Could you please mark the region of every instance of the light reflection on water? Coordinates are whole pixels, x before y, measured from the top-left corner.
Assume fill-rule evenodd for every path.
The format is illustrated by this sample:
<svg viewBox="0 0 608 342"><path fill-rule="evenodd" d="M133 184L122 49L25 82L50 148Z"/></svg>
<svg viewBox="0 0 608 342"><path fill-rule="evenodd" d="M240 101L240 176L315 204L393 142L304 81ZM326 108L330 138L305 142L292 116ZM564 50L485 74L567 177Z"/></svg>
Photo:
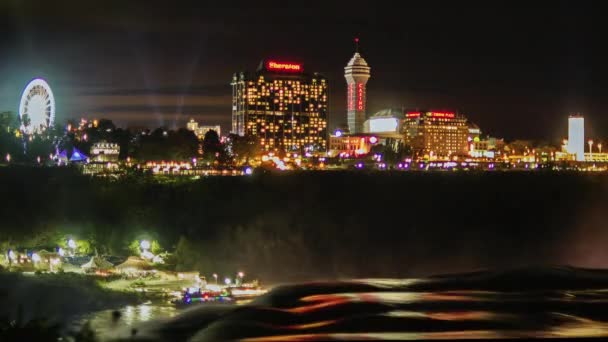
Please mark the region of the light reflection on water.
<svg viewBox="0 0 608 342"><path fill-rule="evenodd" d="M169 318L178 314L179 312L174 305L159 303L152 303L148 302L143 304L126 306L118 310L106 310L94 312L84 316L76 323L74 328L76 329L86 322L90 323L91 327L98 335L102 339L111 338L119 330L123 330L127 327L135 326L141 323L152 320ZM116 319L113 315L113 311L119 311L120 317Z"/></svg>
<svg viewBox="0 0 608 342"><path fill-rule="evenodd" d="M605 309L608 304L608 272L603 282L594 278L581 281L574 276L555 279L557 274L561 276L562 270L544 271L541 278L548 277L543 287L527 288L535 283L528 273L497 277L493 275L456 278L469 281L460 284L448 278L426 284L422 281L395 280L381 279L375 287L373 280L358 280L351 283L315 283L282 288L234 311L224 311L209 324L209 314L201 312L201 316L186 314L193 333L200 332L209 340L280 341L363 339L414 340L418 339L431 340L530 338L608 337L608 314ZM113 322L110 310L93 314L91 318L92 325L104 337L111 336L117 324L129 327L141 322L178 315L177 308L162 304L145 304L123 308L120 323Z"/></svg>

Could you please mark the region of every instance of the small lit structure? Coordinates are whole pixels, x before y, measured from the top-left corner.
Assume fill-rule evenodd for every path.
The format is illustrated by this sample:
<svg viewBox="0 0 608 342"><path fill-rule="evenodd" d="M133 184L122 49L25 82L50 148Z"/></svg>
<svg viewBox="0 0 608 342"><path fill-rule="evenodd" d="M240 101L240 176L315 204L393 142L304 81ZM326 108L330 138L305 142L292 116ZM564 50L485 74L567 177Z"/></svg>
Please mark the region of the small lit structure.
<svg viewBox="0 0 608 342"><path fill-rule="evenodd" d="M107 271L108 271L112 269L114 265L108 261L101 257L97 256L92 256L94 257L91 257L90 261L82 265L81 264L81 268L86 272Z"/></svg>
<svg viewBox="0 0 608 342"><path fill-rule="evenodd" d="M377 135L373 134L354 134L350 135L340 134L339 136L331 135L329 141L329 147L328 156L332 157L353 158L357 156L364 155L370 152L372 146L380 142Z"/></svg>
<svg viewBox="0 0 608 342"><path fill-rule="evenodd" d="M604 153L606 152L602 153L586 153L584 154L586 163L587 162L608 162L608 153Z"/></svg>
<svg viewBox="0 0 608 342"><path fill-rule="evenodd" d="M73 152L69 160L73 163L82 163L87 162L88 158L88 157L81 152L81 151L74 147Z"/></svg>
<svg viewBox="0 0 608 342"><path fill-rule="evenodd" d="M469 153L471 157L478 158L483 158L492 159L497 158L501 151L505 145L504 139L500 139L492 137L488 137L484 139L480 139L479 137L475 137L470 143L470 149Z"/></svg>
<svg viewBox="0 0 608 342"><path fill-rule="evenodd" d="M34 263L38 268L47 269L52 272L57 270L57 268L61 266L62 262L61 261L61 256L58 254L60 253L52 252L42 249L36 253L32 253L32 257L31 258Z"/></svg>
<svg viewBox="0 0 608 342"><path fill-rule="evenodd" d="M177 274L177 278L180 280L189 280L198 281L200 280L200 276L199 272L178 272Z"/></svg>
<svg viewBox="0 0 608 342"><path fill-rule="evenodd" d="M95 162L104 162L102 163L110 162L114 162L118 160L120 152L120 146L115 143L110 143L105 141L101 141L92 145L90 152L91 156L91 160Z"/></svg>
<svg viewBox="0 0 608 342"><path fill-rule="evenodd" d="M198 139L202 141L203 140L206 133L211 130L214 130L217 134L219 137L221 134L221 126L219 125L201 125L193 119L189 119L191 120L187 123L187 129L194 132Z"/></svg>
<svg viewBox="0 0 608 342"><path fill-rule="evenodd" d="M118 273L125 274L133 275L144 274L150 271L154 271L152 265L147 261L141 258L133 256L130 256L126 261L116 266L115 268Z"/></svg>

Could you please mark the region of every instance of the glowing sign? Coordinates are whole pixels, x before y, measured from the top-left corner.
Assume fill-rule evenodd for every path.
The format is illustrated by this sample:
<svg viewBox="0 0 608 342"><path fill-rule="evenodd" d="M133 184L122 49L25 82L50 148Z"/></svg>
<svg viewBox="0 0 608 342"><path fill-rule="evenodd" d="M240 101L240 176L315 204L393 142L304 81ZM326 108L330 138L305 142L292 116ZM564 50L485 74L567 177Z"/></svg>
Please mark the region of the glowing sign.
<svg viewBox="0 0 608 342"><path fill-rule="evenodd" d="M369 138L369 142L373 144L377 143L378 142L378 138L374 136L373 136Z"/></svg>
<svg viewBox="0 0 608 342"><path fill-rule="evenodd" d="M275 71L292 72L302 72L303 68L302 64L288 63L272 61L268 61L266 64L266 68L269 70Z"/></svg>
<svg viewBox="0 0 608 342"><path fill-rule="evenodd" d="M408 112L406 115L407 118L418 117L420 117L421 112Z"/></svg>
<svg viewBox="0 0 608 342"><path fill-rule="evenodd" d="M456 115L452 112L430 112L426 114L429 116L436 118L454 118L455 116Z"/></svg>
<svg viewBox="0 0 608 342"><path fill-rule="evenodd" d="M364 88L362 83L357 83L357 110L364 110L364 99L363 101L364 93Z"/></svg>
<svg viewBox="0 0 608 342"><path fill-rule="evenodd" d="M369 133L392 132L396 132L398 129L398 120L395 118L377 118L369 120Z"/></svg>

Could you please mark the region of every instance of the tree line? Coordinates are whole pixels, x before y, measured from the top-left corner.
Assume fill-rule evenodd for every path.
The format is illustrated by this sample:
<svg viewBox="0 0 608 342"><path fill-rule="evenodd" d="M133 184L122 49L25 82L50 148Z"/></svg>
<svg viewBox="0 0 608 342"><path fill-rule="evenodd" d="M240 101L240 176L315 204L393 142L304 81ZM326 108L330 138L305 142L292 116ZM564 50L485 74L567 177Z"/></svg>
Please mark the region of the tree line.
<svg viewBox="0 0 608 342"><path fill-rule="evenodd" d="M599 263L608 239L604 226L607 215L601 204L608 202L608 178L604 175L589 175L550 173L408 173L294 172L287 174L255 174L250 177L211 177L198 180L175 178L170 183L144 175L130 175L114 180L87 177L70 168L45 168L12 167L0 169L0 184L4 199L0 211L0 248L47 246L68 235L91 242L90 249L109 255L130 256L129 243L143 235L158 241L162 248L175 253L178 270L196 270L204 274L231 272L242 270L268 280L295 280L342 277L405 276L544 263L554 264L567 263L589 266L592 259Z"/></svg>
<svg viewBox="0 0 608 342"><path fill-rule="evenodd" d="M200 158L209 164L222 165L241 164L246 163L261 151L257 139L248 136L244 137L231 134L222 140L214 130L208 131L201 142L193 132L184 128L172 130L163 127L135 131L118 127L110 120L104 119L90 121L83 125L73 120L62 123L56 123L43 132L29 135L21 131L18 116L11 112L0 112L0 153L4 160L10 159L13 163L39 164L48 162L51 156L65 150L70 156L76 148L87 156L95 143L103 141L118 144L120 148L119 160L129 159L144 161L190 161L194 158Z"/></svg>

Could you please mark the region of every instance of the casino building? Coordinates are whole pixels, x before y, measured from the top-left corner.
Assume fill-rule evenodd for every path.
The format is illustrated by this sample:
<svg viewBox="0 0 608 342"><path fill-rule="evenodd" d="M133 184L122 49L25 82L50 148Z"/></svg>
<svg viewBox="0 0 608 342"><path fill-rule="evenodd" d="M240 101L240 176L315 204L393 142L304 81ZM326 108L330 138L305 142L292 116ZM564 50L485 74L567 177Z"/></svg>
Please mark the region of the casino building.
<svg viewBox="0 0 608 342"><path fill-rule="evenodd" d="M358 51L358 45L359 41L357 37L355 41L357 45L356 51L345 67L345 77L347 85L347 117L350 134L358 134L364 132L364 122L366 119L366 97L367 99L366 85L371 75L371 69L365 60Z"/></svg>
<svg viewBox="0 0 608 342"><path fill-rule="evenodd" d="M403 125L404 136L405 142L411 146L413 151L420 157L426 157L449 158L453 156L468 155L469 125L465 117L454 112L446 111L408 111L405 115L405 119Z"/></svg>
<svg viewBox="0 0 608 342"><path fill-rule="evenodd" d="M328 83L326 78L317 73L304 73L303 64L281 62L273 60L263 60L255 73L240 72L233 75L231 84L233 88L232 99L232 133L240 135L251 135L259 138L259 142L265 151L282 151L306 153L323 152L327 150Z"/></svg>

